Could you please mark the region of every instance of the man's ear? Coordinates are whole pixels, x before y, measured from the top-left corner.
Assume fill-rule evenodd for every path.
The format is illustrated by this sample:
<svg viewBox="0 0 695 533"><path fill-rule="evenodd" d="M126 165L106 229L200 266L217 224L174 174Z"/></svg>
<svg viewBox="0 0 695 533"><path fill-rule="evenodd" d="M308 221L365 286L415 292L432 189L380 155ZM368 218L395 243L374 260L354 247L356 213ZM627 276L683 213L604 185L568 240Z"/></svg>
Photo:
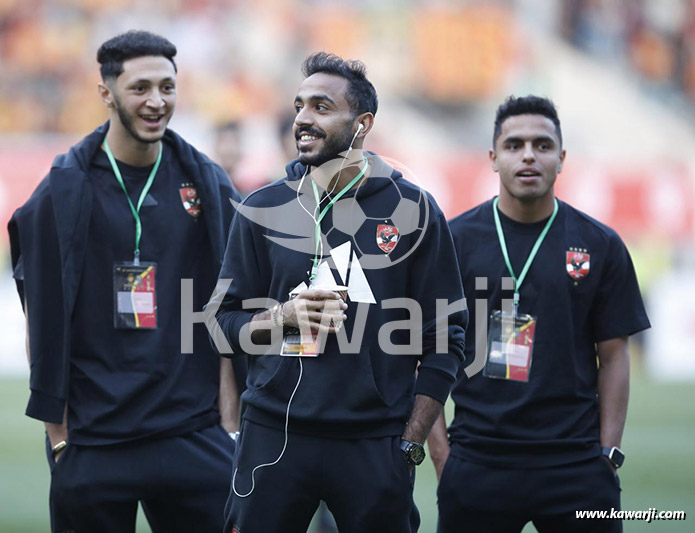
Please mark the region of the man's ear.
<svg viewBox="0 0 695 533"><path fill-rule="evenodd" d="M489 150L489 158L491 165L493 171L497 173L498 172L497 159L496 152L493 150Z"/></svg>
<svg viewBox="0 0 695 533"><path fill-rule="evenodd" d="M100 96L103 102L107 108L113 108L114 106L113 98L113 94L111 90L105 82L98 83L98 88Z"/></svg>
<svg viewBox="0 0 695 533"><path fill-rule="evenodd" d="M559 174L562 170L566 154L566 150L562 150L559 158L559 162L557 168L557 173Z"/></svg>
<svg viewBox="0 0 695 533"><path fill-rule="evenodd" d="M358 117L355 127L354 133L357 139L362 139L369 133L372 128L374 124L374 114L367 112Z"/></svg>

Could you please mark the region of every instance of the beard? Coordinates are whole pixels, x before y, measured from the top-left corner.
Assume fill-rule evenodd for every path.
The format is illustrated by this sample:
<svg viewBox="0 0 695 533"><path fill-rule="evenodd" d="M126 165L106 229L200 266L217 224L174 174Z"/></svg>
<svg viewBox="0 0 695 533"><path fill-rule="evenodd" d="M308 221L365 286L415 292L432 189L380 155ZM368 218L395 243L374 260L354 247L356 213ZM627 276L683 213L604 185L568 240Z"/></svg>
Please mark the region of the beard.
<svg viewBox="0 0 695 533"><path fill-rule="evenodd" d="M137 131L134 125L134 119L132 115L127 113L123 108L119 99L115 93L113 95L115 108L118 114L121 123L131 136L139 142L153 144L159 142L162 138L152 139L142 137Z"/></svg>
<svg viewBox="0 0 695 533"><path fill-rule="evenodd" d="M353 134L351 127L349 127L331 137L323 136L324 142L323 146L319 152L313 155L303 153L299 151L299 158L300 162L307 166L317 167L325 163L338 157L343 152L348 150L352 142Z"/></svg>

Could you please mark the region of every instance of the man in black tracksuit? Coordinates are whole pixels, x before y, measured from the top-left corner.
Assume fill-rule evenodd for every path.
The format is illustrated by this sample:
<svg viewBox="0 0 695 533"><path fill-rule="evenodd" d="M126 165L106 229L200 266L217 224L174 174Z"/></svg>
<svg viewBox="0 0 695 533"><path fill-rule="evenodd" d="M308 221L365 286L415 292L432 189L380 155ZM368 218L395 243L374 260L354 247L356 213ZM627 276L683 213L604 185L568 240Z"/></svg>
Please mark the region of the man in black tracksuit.
<svg viewBox="0 0 695 533"><path fill-rule="evenodd" d="M248 389L242 397L245 406L228 509L226 532L304 532L321 499L334 513L340 532L402 532L416 530L420 521L412 499L413 466L424 458L422 445L447 396L463 356L465 311L450 312L447 325L446 304L463 298L451 236L443 214L429 195L409 182L375 154L361 151L363 140L372 127L377 105L376 94L360 62L349 62L321 52L304 61L305 78L295 100L295 134L300 157L287 166L287 177L248 196L233 224L220 277L227 290L210 304L234 355L249 353ZM326 342L323 351L313 358L312 334Z"/></svg>
<svg viewBox="0 0 695 533"><path fill-rule="evenodd" d="M165 39L146 32L130 32L105 42L98 54L104 81L100 86L102 99L110 111L110 120L54 161L51 171L9 223L14 271L27 320L31 366L31 394L26 414L46 423L51 482L50 496L52 531L124 533L133 530L139 501L154 531L216 532L222 528L223 507L228 493L234 444L227 432L236 430L234 373L226 360L223 366L202 331L192 339L193 354L182 354L181 318L182 280L193 280L193 310L202 308L214 288L233 211L229 200L239 198L222 169L166 127L176 102L175 46Z"/></svg>

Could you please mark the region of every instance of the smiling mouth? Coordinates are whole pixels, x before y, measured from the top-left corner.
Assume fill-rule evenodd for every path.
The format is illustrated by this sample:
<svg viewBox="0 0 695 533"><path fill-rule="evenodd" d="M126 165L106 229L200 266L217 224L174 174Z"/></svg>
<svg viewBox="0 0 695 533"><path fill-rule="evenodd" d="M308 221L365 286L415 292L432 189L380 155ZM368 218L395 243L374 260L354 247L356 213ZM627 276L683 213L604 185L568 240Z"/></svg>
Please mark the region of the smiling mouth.
<svg viewBox="0 0 695 533"><path fill-rule="evenodd" d="M157 125L164 116L165 115L154 114L156 115L140 115L140 119L141 118L147 123L153 125Z"/></svg>
<svg viewBox="0 0 695 533"><path fill-rule="evenodd" d="M309 133L300 133L297 137L297 144L300 149L304 148L308 148L310 146L315 142L321 139L323 137L317 134Z"/></svg>

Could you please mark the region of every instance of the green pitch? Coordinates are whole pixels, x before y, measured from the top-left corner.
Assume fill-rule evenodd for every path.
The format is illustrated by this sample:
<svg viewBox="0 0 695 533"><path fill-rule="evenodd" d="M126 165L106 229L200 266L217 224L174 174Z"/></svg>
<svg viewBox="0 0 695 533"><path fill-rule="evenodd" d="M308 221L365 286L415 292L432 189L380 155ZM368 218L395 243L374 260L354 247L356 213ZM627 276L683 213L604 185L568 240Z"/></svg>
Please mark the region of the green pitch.
<svg viewBox="0 0 695 533"><path fill-rule="evenodd" d="M625 466L620 472L623 491L623 510L646 510L652 506L660 510L684 510L689 518L684 522L624 522L625 532L681 532L695 530L695 454L695 384L654 383L635 376L632 381L631 400L623 447L628 455ZM27 379L1 378L0 384L0 499L2 510L0 514L0 531L11 533L43 533L49 530L48 507L48 492L49 474L45 456L42 424L23 416L28 393ZM415 491L415 498L420 510L422 519L421 533L434 533L436 526L436 481L433 469L429 460L418 469ZM150 531L140 514L138 532ZM526 526L525 533L536 531L532 526Z"/></svg>

